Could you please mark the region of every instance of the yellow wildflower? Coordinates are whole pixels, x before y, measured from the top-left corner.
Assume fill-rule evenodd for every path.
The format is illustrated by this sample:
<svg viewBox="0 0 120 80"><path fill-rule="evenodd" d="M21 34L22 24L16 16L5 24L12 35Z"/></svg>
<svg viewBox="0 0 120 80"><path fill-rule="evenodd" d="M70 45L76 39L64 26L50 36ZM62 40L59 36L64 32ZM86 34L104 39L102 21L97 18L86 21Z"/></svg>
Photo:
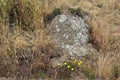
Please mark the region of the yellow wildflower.
<svg viewBox="0 0 120 80"><path fill-rule="evenodd" d="M65 63L64 61L64 65L67 65L66 61Z"/></svg>
<svg viewBox="0 0 120 80"><path fill-rule="evenodd" d="M72 71L74 71L74 68L71 68Z"/></svg>
<svg viewBox="0 0 120 80"><path fill-rule="evenodd" d="M69 69L70 67L68 64L67 68Z"/></svg>
<svg viewBox="0 0 120 80"><path fill-rule="evenodd" d="M79 61L78 63L79 67L82 63L82 61Z"/></svg>
<svg viewBox="0 0 120 80"><path fill-rule="evenodd" d="M82 61L80 61L78 62L82 64Z"/></svg>

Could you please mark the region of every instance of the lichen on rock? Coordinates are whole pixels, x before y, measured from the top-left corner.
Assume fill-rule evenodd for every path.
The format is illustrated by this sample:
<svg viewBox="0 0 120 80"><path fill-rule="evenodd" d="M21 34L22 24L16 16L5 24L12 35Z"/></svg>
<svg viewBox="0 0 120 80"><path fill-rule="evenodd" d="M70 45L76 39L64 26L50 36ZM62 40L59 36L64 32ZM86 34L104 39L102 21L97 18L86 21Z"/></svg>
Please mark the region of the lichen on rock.
<svg viewBox="0 0 120 80"><path fill-rule="evenodd" d="M54 38L58 40L59 44L63 49L67 50L69 54L71 57L75 57L78 56L76 57L82 56L86 54L87 54L87 50L85 46L88 44L89 38L89 27L85 22L85 20L80 17L78 17L67 15L58 15L58 17L57 15L55 19L53 19L53 21L49 24L48 31L49 29L49 34L53 36Z"/></svg>
<svg viewBox="0 0 120 80"><path fill-rule="evenodd" d="M63 22L68 18L64 15L60 15L59 21L62 22Z"/></svg>

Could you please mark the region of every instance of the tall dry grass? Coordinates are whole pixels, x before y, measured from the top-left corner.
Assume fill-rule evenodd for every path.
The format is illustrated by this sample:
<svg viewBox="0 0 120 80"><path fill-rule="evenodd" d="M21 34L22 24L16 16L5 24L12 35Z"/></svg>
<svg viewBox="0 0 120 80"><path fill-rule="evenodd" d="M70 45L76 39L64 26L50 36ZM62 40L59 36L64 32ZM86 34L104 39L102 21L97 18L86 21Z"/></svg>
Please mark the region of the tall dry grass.
<svg viewBox="0 0 120 80"><path fill-rule="evenodd" d="M100 55L98 58L97 64L98 68L97 70L98 74L98 75L102 80L102 78L106 80L110 80L112 77L114 68L114 64L111 56L109 55L104 56L106 55Z"/></svg>
<svg viewBox="0 0 120 80"><path fill-rule="evenodd" d="M119 0L91 0L91 2L87 0L81 0L79 1L75 0L69 1L71 0L43 0L45 1L39 0L21 0L21 2L22 6L20 6L22 11L20 14L22 14L23 22L19 22L22 23L19 25L16 18L14 29L12 32L9 29L9 11L14 4L16 4L12 2L17 0L12 0L8 2L4 0L0 0L0 77L4 76L8 77L10 76L14 77L14 76L18 75L18 68L19 63L18 59L20 54L25 55L27 55L23 53L33 53L29 55L34 55L34 58L29 58L33 60L33 63L29 62L28 61L30 67L27 67L30 69L30 73L34 75L34 77L39 77L40 75L39 74L42 70L47 72L48 71L49 73L50 65L50 56L57 55L61 54L62 53L57 45L57 43L52 37L47 34L46 35L46 30L44 20L46 18L45 15L52 13L55 9L56 8L60 8L63 12L67 10L67 8L75 8L79 7L80 8L84 11L91 14L92 19L89 19L89 24L91 27L91 42L96 46L94 47L98 49L99 54L96 56L93 56L99 60L93 61L91 58L87 61L83 62L83 67L82 73L89 76L86 77L93 78L99 78L107 80L112 79L118 79L119 80L120 74L120 67L119 63L120 58L119 54L120 48L119 43L120 45L119 38L119 28L120 23L119 20L119 13L120 7ZM35 30L25 31L20 28L21 27L26 28L26 27L34 29ZM108 51L112 51L112 54L108 53ZM17 14L15 11L15 16L17 16ZM94 64L96 65L98 66L94 66ZM110 56L113 55L115 56ZM92 56L87 56L90 57Z"/></svg>
<svg viewBox="0 0 120 80"><path fill-rule="evenodd" d="M91 21L91 27L92 25L91 31L91 35L92 41L95 46L99 51L104 51L102 52L107 51L110 49L110 28L108 31L108 28L106 29L107 25L108 26L107 23L103 22L103 19L100 20L100 19L96 20Z"/></svg>

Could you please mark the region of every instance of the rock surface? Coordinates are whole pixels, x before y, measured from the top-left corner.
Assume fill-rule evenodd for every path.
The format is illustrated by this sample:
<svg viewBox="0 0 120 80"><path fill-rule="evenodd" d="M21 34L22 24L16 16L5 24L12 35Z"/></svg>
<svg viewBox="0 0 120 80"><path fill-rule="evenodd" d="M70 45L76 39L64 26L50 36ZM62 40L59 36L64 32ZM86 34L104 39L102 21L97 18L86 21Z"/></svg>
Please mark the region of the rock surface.
<svg viewBox="0 0 120 80"><path fill-rule="evenodd" d="M88 52L87 48L86 50L86 45L88 44L89 38L89 27L85 22L85 20L80 17L78 17L67 15L58 15L48 26L48 28L49 34L53 36L59 43L62 48L68 51L68 52L71 57L72 58L82 56L87 54Z"/></svg>

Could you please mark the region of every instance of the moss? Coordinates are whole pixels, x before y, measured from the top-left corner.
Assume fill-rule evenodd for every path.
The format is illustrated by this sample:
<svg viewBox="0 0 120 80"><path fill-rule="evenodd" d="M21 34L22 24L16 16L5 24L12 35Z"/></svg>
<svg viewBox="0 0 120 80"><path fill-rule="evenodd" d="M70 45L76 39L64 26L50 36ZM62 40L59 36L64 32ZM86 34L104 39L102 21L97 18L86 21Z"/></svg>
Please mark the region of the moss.
<svg viewBox="0 0 120 80"><path fill-rule="evenodd" d="M49 13L51 14L46 14L44 17L44 23L47 24L45 23L50 23L56 16L62 14L62 12L61 8L54 8L53 12Z"/></svg>
<svg viewBox="0 0 120 80"><path fill-rule="evenodd" d="M69 9L71 14L76 16L76 15L82 18L83 18L83 13L81 9L79 8L71 8Z"/></svg>
<svg viewBox="0 0 120 80"><path fill-rule="evenodd" d="M55 8L53 12L54 12L54 14L58 15L62 14L62 10L59 8Z"/></svg>

